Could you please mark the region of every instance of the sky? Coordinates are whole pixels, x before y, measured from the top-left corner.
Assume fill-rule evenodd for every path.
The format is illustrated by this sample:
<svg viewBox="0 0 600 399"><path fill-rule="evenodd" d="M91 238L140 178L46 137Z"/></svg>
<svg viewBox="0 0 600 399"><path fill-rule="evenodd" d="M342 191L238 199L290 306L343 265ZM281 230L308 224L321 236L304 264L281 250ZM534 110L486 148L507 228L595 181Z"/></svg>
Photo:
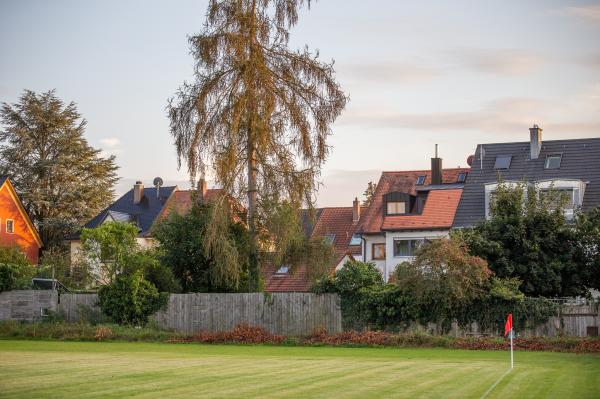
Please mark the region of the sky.
<svg viewBox="0 0 600 399"><path fill-rule="evenodd" d="M543 127L543 140L600 136L600 1L478 1L318 0L302 11L298 24L292 31L290 47L318 50L322 61L335 61L336 77L351 100L332 128L331 154L323 168L317 201L319 206L350 206L354 197L361 196L369 181L377 181L383 170L428 169L437 143L444 167L466 166L466 159L479 143L527 141L533 123ZM189 52L188 37L200 32L205 19L207 0L110 0L96 1L64 0L0 0L0 102L14 103L25 89L41 92L53 89L66 102L74 101L87 122L86 137L91 145L116 156L121 179L116 193L125 193L137 179L151 186L153 178L160 175L167 185L177 184L182 188L190 188L185 165L179 168L166 112L167 101L184 81L192 79L193 60Z"/></svg>

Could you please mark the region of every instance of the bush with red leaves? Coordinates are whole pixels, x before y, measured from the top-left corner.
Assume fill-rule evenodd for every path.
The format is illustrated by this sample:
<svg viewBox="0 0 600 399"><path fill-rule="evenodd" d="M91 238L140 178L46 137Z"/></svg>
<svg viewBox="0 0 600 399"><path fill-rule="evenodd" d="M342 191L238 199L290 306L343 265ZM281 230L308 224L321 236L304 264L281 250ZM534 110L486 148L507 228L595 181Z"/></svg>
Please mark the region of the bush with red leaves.
<svg viewBox="0 0 600 399"><path fill-rule="evenodd" d="M259 344L279 344L283 342L286 337L272 334L263 328L252 326L245 324L241 324L236 326L233 330L218 332L201 332L195 335L183 338L178 338L171 340L174 342L187 342L210 343L218 344L221 343Z"/></svg>

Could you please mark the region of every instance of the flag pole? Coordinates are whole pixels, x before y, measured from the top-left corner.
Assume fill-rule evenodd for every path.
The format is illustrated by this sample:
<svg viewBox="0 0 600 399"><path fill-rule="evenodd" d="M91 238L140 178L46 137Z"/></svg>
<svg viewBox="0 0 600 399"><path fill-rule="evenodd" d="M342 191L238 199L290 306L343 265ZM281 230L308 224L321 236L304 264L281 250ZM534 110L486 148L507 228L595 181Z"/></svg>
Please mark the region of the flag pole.
<svg viewBox="0 0 600 399"><path fill-rule="evenodd" d="M514 329L511 329L510 334L510 352L511 364L511 368L512 370L514 366L513 347L513 341Z"/></svg>

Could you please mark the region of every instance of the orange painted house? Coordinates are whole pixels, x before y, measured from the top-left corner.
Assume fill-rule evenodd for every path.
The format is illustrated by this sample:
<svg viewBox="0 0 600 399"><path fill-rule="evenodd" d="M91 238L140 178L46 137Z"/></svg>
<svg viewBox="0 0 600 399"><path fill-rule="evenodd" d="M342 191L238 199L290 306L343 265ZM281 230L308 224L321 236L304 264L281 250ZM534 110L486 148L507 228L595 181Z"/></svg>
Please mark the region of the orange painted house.
<svg viewBox="0 0 600 399"><path fill-rule="evenodd" d="M20 200L14 188L6 176L0 176L0 246L19 246L23 252L32 264L37 264L39 259L39 252L42 245L41 239L35 227L31 221Z"/></svg>

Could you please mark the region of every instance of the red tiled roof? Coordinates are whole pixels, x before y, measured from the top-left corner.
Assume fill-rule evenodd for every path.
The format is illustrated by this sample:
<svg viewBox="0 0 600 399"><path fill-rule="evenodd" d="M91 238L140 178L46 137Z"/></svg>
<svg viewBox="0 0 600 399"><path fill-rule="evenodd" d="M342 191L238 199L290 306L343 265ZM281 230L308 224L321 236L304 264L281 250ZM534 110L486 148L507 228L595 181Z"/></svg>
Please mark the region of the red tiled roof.
<svg viewBox="0 0 600 399"><path fill-rule="evenodd" d="M330 265L333 269L343 258L348 253L356 255L361 253L361 246L349 246L350 241L356 230L358 223L353 221L353 207L332 207L330 208L322 208L310 237L317 237L331 234L335 235L333 246L336 253L335 264ZM262 267L265 278L265 291L270 292L289 292L293 291L302 292L306 292L310 290L312 282L308 274L306 265L299 265L294 272L290 272L286 274L276 274L278 267L270 265Z"/></svg>
<svg viewBox="0 0 600 399"><path fill-rule="evenodd" d="M441 190L434 190L430 191L427 197L424 208L421 214L415 215L389 216L385 216L380 230L429 229L449 229L452 225L454 218L462 193L462 189L443 189Z"/></svg>
<svg viewBox="0 0 600 399"><path fill-rule="evenodd" d="M177 190L174 194L169 203L165 208L161 217L168 217L171 212L175 212L180 215L186 214L191 208L192 204L192 190ZM206 200L211 201L216 198L223 193L223 189L208 189L206 193Z"/></svg>
<svg viewBox="0 0 600 399"><path fill-rule="evenodd" d="M424 185L431 184L431 170L414 170L412 171L403 171L383 172L377 186L372 204L368 208L361 217L357 231L363 233L380 233L384 222L383 197L386 194L392 192L402 192L412 194L416 194L416 181L419 176L426 176ZM443 169L442 178L442 183L456 183L460 173L469 172L470 168L453 168L449 169Z"/></svg>

